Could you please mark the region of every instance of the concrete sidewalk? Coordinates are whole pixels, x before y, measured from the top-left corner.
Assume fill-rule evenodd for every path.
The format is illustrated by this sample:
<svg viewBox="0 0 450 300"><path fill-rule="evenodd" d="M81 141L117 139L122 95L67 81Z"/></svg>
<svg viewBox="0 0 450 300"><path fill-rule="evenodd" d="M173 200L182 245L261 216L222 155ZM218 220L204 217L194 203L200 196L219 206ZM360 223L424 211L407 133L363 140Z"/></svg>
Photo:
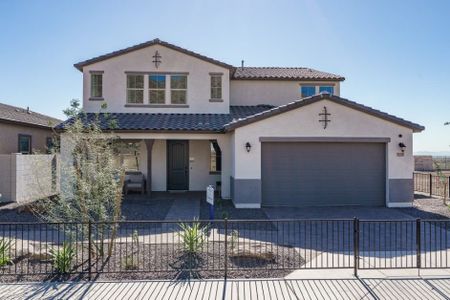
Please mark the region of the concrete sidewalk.
<svg viewBox="0 0 450 300"><path fill-rule="evenodd" d="M417 277L417 270L373 271L360 272L360 278L353 277L350 270L303 270L294 272L284 279L247 279L174 281L140 281L118 282L87 282L65 283L13 283L0 285L0 299L146 299L281 299L405 299L409 300L418 299L450 299L450 270L430 271Z"/></svg>

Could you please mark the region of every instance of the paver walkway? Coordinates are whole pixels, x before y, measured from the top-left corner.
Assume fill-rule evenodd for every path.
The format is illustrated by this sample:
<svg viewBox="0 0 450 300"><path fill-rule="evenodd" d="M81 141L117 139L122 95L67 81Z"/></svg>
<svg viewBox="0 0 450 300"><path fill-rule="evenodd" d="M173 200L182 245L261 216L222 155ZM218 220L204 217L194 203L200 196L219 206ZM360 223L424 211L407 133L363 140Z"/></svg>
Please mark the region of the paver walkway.
<svg viewBox="0 0 450 300"><path fill-rule="evenodd" d="M25 299L134 299L286 299L406 299L450 299L450 279L433 279L415 278L393 279L379 278L367 279L350 278L346 279L291 279L269 280L202 280L169 282L171 281L100 282L80 283L28 283L4 284L0 285L0 299L8 300Z"/></svg>

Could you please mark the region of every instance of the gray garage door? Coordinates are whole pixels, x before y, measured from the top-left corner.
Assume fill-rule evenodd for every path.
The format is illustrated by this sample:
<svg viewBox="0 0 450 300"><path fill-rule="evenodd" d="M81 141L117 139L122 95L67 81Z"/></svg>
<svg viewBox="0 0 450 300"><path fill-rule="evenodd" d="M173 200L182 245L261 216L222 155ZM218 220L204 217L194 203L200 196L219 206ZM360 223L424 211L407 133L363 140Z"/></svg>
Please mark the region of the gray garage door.
<svg viewBox="0 0 450 300"><path fill-rule="evenodd" d="M267 206L322 206L345 205L380 206L385 205L385 187L386 181L385 144L381 143L323 143L301 142L267 142L262 144L262 205Z"/></svg>

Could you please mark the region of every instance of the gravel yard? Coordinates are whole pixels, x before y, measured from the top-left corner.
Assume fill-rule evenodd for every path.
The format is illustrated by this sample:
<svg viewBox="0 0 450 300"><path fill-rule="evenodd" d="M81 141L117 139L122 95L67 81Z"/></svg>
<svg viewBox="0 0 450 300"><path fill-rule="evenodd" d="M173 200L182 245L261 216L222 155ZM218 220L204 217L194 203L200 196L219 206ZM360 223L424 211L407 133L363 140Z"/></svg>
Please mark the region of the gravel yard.
<svg viewBox="0 0 450 300"><path fill-rule="evenodd" d="M117 243L112 256L108 259L101 257L97 260L93 258L92 268L94 275L96 270L101 270L106 273L99 274L96 278L101 280L164 279L172 280L177 279L202 278L223 278L224 272L224 258L225 248L223 242L208 242L197 255L189 255L183 249L181 244L140 244L131 248L129 244ZM251 251L237 249L228 253L228 278L282 278L292 271L304 265L305 261L294 248L283 246L273 246L273 253L268 246L265 250ZM0 273L6 274L0 277L1 282L56 280L60 279L71 280L77 280L87 278L87 249L78 248L78 254L75 258L73 274L61 278L52 273L52 262L46 257L38 258L24 257L16 258L13 264L0 268ZM11 273L16 275L6 275ZM26 275L30 273L36 275Z"/></svg>
<svg viewBox="0 0 450 300"><path fill-rule="evenodd" d="M410 215L417 218L426 219L446 219L450 218L450 208L443 204L443 199L433 198L429 198L429 197L416 194L414 202L413 207L409 208L395 208L403 213Z"/></svg>

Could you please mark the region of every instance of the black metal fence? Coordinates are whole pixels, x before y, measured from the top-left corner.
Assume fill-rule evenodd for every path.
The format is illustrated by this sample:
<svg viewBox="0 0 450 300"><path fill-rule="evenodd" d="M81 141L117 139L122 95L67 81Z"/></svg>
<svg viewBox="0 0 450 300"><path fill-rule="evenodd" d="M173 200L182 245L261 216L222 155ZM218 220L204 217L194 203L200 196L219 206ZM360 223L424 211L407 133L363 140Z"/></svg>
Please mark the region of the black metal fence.
<svg viewBox="0 0 450 300"><path fill-rule="evenodd" d="M440 175L430 173L414 172L414 191L423 193L427 194L431 197L432 196L445 197L450 197L450 191L449 187L450 183L450 176Z"/></svg>
<svg viewBox="0 0 450 300"><path fill-rule="evenodd" d="M65 223L0 223L0 274L19 277L41 275L54 276L64 272L86 279L105 274L151 274L151 278L170 278L195 274L201 277L238 276L259 276L261 270L272 277L282 271L307 269L353 268L356 275L359 269L424 268L450 268L450 238L449 234L450 220L379 220L335 219L331 220L228 220L175 222L165 221L135 221L112 223L85 223L81 224Z"/></svg>

